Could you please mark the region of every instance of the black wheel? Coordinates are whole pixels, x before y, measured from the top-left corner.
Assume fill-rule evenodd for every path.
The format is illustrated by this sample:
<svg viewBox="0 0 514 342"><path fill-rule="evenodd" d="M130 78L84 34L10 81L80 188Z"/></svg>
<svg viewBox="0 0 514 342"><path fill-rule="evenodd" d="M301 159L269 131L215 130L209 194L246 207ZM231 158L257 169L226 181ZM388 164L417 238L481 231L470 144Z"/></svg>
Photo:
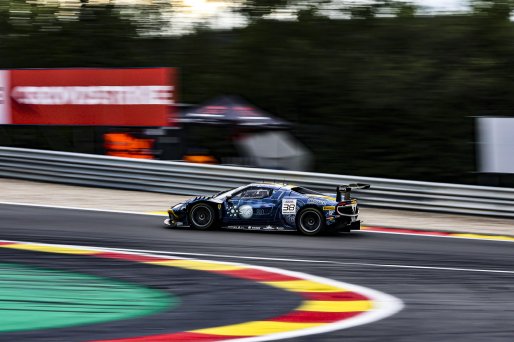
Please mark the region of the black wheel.
<svg viewBox="0 0 514 342"><path fill-rule="evenodd" d="M214 228L216 221L216 217L214 209L209 205L205 203L200 203L193 205L189 211L189 222L192 227L197 229L204 230L208 230Z"/></svg>
<svg viewBox="0 0 514 342"><path fill-rule="evenodd" d="M308 208L301 210L297 216L296 222L298 230L303 234L312 236L320 234L324 231L325 225L325 221L323 216L321 212L314 208Z"/></svg>

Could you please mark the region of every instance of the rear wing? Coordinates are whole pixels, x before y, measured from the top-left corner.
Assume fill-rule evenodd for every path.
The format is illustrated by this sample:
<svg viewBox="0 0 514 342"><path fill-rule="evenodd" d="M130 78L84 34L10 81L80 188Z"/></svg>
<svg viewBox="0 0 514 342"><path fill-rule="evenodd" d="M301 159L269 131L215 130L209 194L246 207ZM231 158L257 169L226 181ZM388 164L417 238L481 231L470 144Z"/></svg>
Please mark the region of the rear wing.
<svg viewBox="0 0 514 342"><path fill-rule="evenodd" d="M353 184L344 185L340 185L336 187L336 201L339 202L341 201L342 194L344 194L344 200L350 200L351 198L351 191L355 189L368 189L372 186L370 184L358 183L351 183Z"/></svg>

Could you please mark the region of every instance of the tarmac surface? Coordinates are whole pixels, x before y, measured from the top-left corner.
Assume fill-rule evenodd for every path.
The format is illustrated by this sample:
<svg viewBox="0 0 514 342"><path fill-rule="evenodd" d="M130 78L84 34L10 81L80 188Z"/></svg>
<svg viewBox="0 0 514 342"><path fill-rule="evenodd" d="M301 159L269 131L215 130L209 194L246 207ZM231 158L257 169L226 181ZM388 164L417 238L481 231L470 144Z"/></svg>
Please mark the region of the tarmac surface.
<svg viewBox="0 0 514 342"><path fill-rule="evenodd" d="M174 204L190 197L155 193L85 187L2 178L0 178L0 203L10 202L71 207L141 212L162 212ZM506 219L477 216L458 215L415 211L380 209L364 207L361 211L360 217L364 225L373 226L456 232L463 232L514 236L514 219Z"/></svg>
<svg viewBox="0 0 514 342"><path fill-rule="evenodd" d="M0 239L147 250L157 253L182 253L203 254L205 259L241 262L298 271L367 287L393 295L404 302L405 308L394 316L369 324L339 331L293 339L297 341L467 341L512 341L514 336L514 299L514 244L508 242L387 234L362 231L334 236L308 237L292 233L228 231L196 231L188 229L164 229L161 217L154 216L12 205L2 204L0 208ZM85 261L81 257L50 255L44 257L36 256L33 252L1 251L1 261L87 273L167 289L189 303L183 311L171 311L162 316L131 319L128 328L126 321L67 329L42 330L0 335L0 340L69 341L114 337L131 333L140 335L160 331L165 323L168 329L182 329L204 324L231 323L244 314L255 320L298 305L295 298L259 291L259 285L225 283L221 278L203 273L180 272L164 273L151 267L123 267L122 262ZM170 202L170 196L149 194L155 201L150 204L141 193L134 192L130 195L125 192L119 199L127 197L142 210L152 210L154 205L160 209ZM75 198L88 200L98 208L109 204L106 198L101 202L83 190ZM53 199L62 197L53 187L40 193L41 199L47 198L46 204L53 204ZM35 195L35 188L26 187L26 194ZM110 197L111 204L116 206L116 197ZM66 205L75 205L69 198ZM4 191L2 201L8 201Z"/></svg>

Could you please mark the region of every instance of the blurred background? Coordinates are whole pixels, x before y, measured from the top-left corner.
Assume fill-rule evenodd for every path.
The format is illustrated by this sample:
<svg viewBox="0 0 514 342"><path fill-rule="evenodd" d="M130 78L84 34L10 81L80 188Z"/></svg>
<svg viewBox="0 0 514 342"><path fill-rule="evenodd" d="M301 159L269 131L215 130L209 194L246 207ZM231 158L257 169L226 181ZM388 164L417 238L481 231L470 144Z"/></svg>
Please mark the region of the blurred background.
<svg viewBox="0 0 514 342"><path fill-rule="evenodd" d="M511 119L514 106L514 0L485 1L427 0L414 1L262 0L221 1L197 0L13 0L0 2L0 145L142 158L300 170L351 175L488 185L514 185L514 126Z"/></svg>

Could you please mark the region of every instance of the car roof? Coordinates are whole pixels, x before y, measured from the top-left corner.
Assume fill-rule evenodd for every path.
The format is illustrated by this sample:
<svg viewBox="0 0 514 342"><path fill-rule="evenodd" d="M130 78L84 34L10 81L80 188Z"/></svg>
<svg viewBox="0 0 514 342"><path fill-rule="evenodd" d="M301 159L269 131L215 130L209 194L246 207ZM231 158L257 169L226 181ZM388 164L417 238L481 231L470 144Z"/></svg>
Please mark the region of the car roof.
<svg viewBox="0 0 514 342"><path fill-rule="evenodd" d="M255 182L247 185L247 187L253 187L251 186L263 188L275 189L277 190L282 188L283 189L291 190L295 188L300 187L298 185L282 183L277 183L267 182L255 183ZM330 200L335 201L335 198L331 196L328 196L322 193L318 193L320 194L302 194L303 196L310 197L315 197L324 198Z"/></svg>
<svg viewBox="0 0 514 342"><path fill-rule="evenodd" d="M253 186L257 187L270 188L277 189L281 188L292 189L290 188L295 186L293 185L286 184L267 182L263 182L259 183L251 183L247 186Z"/></svg>

